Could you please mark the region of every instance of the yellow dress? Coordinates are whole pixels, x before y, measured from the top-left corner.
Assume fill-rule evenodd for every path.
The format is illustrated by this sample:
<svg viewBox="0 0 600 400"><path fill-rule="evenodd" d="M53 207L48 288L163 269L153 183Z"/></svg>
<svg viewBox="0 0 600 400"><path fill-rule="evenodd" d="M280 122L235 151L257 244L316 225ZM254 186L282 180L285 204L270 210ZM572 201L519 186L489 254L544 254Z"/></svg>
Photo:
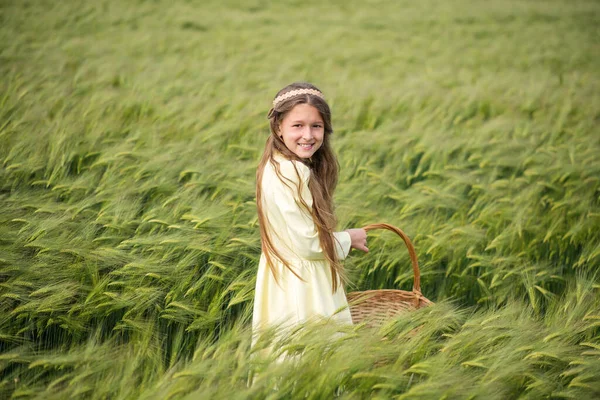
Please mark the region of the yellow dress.
<svg viewBox="0 0 600 400"><path fill-rule="evenodd" d="M253 313L253 333L258 333L261 329L274 325L291 326L307 321L312 318L322 316L344 323L352 324L346 296L342 285L338 285L337 291L332 294L332 278L329 263L325 258L321 248L317 231L311 215L298 204L298 183L301 195L309 207L312 207L312 196L308 187L310 169L299 161L290 161L280 155L275 158L280 167L280 172L283 177L289 179L291 188L286 186L277 176L273 165L269 162L265 167L262 179L262 206L268 220L270 236L274 246L292 266L297 274L303 278L305 282L300 280L280 262L274 260L279 279L278 283L267 265L265 255L261 254L257 275ZM337 258L343 260L348 255L351 245L350 235L346 232L334 232ZM299 183L296 168L300 176Z"/></svg>

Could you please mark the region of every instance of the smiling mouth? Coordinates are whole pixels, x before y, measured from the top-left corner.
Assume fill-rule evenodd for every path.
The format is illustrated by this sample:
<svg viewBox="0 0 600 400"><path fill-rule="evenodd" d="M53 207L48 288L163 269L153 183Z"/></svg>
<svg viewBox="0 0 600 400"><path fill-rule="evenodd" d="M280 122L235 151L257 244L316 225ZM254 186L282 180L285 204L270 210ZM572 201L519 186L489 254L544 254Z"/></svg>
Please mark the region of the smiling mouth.
<svg viewBox="0 0 600 400"><path fill-rule="evenodd" d="M307 144L303 143L298 143L298 144L301 148L309 150L310 149L314 146L314 143Z"/></svg>

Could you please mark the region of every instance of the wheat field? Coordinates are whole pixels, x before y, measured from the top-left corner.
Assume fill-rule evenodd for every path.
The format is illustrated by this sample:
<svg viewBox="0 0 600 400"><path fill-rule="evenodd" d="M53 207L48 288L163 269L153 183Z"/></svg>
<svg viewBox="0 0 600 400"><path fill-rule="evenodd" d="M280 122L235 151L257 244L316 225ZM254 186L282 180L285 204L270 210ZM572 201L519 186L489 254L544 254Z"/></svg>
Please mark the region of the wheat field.
<svg viewBox="0 0 600 400"><path fill-rule="evenodd" d="M543 399L600 398L600 6L595 0L386 1L134 0L65 1L0 0L0 397L15 399L331 399ZM333 110L334 146L342 169L335 198L340 230L383 221L400 227L413 239L420 262L423 293L437 304L394 319L380 328L336 326L314 321L288 337L266 336L251 350L250 325L260 242L255 204L254 173L268 133L267 112L277 89L297 80L310 81L323 90ZM369 233L370 254L352 253L345 263L351 281L346 291L412 287L410 261L404 245L390 233ZM259 351L273 344L279 351L302 355L279 363Z"/></svg>

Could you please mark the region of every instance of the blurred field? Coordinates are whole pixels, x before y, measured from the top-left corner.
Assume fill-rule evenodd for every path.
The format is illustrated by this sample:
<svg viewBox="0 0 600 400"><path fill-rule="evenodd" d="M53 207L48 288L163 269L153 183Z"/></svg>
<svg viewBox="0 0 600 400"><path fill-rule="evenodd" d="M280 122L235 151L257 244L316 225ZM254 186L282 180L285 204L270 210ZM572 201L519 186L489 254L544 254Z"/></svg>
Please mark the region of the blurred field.
<svg viewBox="0 0 600 400"><path fill-rule="evenodd" d="M600 4L595 1L310 1L32 1L0 0L0 397L25 399L304 398L318 399L543 398L600 398L600 56ZM349 334L332 343L325 338L330 326L309 327L280 348L303 351L302 359L278 365L250 354L249 326L260 245L254 198L254 172L268 133L266 114L276 90L298 79L313 82L324 91L333 109L334 143L342 168L336 199L340 229L384 221L400 227L414 240L421 266L423 293L437 305L391 322L380 330L341 328ZM372 233L369 255L354 254L345 262L354 283L347 290L412 287L408 253L394 235ZM253 386L246 386L250 371L259 372Z"/></svg>

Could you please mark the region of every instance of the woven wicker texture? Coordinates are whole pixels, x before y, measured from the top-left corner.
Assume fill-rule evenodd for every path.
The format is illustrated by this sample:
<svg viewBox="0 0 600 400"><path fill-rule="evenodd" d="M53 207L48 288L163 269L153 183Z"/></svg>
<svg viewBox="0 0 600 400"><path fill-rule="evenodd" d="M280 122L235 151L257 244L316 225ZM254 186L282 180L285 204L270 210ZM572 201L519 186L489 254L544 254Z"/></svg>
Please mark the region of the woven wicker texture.
<svg viewBox="0 0 600 400"><path fill-rule="evenodd" d="M361 291L347 293L347 297L349 304L354 325L364 322L370 326L375 326L380 325L394 316L433 304L432 302L422 295L420 285L420 274L416 252L412 243L406 234L400 229L394 226L383 223L378 224L371 224L362 228L368 231L378 229L384 229L392 231L402 238L409 252L412 264L414 276L413 290L409 291L388 289Z"/></svg>

